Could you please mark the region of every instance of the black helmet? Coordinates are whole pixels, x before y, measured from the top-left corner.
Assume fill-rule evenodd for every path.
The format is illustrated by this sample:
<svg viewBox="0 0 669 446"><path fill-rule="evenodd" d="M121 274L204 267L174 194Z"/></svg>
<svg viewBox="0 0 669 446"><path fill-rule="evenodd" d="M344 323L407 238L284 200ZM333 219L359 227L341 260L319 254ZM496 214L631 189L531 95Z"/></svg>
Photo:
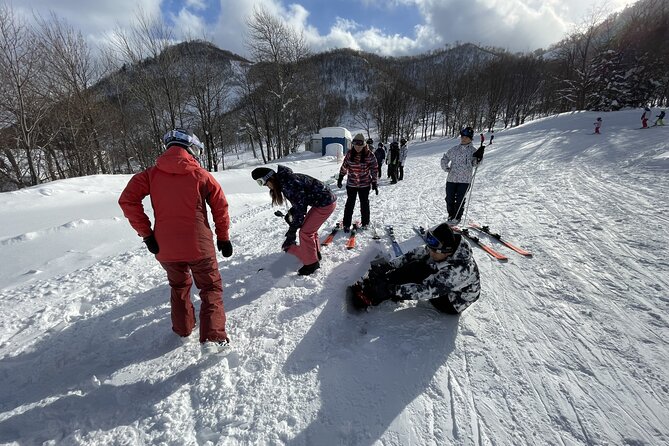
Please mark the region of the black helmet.
<svg viewBox="0 0 669 446"><path fill-rule="evenodd" d="M428 248L438 253L447 254L453 253L457 247L456 238L450 226L446 223L443 223L428 230L425 239Z"/></svg>
<svg viewBox="0 0 669 446"><path fill-rule="evenodd" d="M373 144L373 139L370 138L366 140L366 143L370 145Z"/></svg>
<svg viewBox="0 0 669 446"><path fill-rule="evenodd" d="M468 126L468 127L463 128L460 132L460 136L469 137L467 138L473 139L474 133L474 132L473 128Z"/></svg>
<svg viewBox="0 0 669 446"><path fill-rule="evenodd" d="M383 147L384 146L382 142L379 142L378 145L378 147Z"/></svg>
<svg viewBox="0 0 669 446"><path fill-rule="evenodd" d="M407 143L407 140L405 138L401 138L400 141L401 144L403 145Z"/></svg>

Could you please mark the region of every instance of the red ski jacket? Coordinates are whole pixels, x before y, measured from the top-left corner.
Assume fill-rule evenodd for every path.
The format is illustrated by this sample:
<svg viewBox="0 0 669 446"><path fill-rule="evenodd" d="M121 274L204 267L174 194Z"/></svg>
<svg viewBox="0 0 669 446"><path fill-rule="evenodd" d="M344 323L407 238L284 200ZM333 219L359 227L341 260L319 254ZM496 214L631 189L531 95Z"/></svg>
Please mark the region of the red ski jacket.
<svg viewBox="0 0 669 446"><path fill-rule="evenodd" d="M217 240L229 240L229 229L230 223L227 200L219 184L184 148L174 145L158 158L155 166L133 176L119 198L119 204L131 225L141 237L147 237L153 233L159 246L159 252L155 257L162 262L171 262L192 261L216 256L213 240L213 235L208 221L206 203L210 205L215 226ZM152 232L150 220L144 211L142 200L150 194L155 220L155 226Z"/></svg>

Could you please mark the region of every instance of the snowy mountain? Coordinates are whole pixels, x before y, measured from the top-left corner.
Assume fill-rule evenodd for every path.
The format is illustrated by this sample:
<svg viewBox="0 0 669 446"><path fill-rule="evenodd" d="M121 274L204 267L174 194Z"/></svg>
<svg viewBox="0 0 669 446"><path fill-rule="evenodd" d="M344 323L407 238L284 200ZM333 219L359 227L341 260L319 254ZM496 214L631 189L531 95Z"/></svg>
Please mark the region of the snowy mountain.
<svg viewBox="0 0 669 446"><path fill-rule="evenodd" d="M272 274L272 265L288 257L279 251L285 227L273 214L267 191L250 180L250 166L215 173L231 204L233 257L219 260L233 351L225 357L200 357L197 339L183 341L170 332L169 292L164 272L125 220L116 202L130 175L82 177L0 194L0 312L0 444L133 445L153 444L290 445L554 445L654 445L669 444L669 262L668 251L669 127L640 130L638 110L598 114L583 112L550 117L497 133L477 174L467 219L484 223L535 255L531 258L519 256L490 239L490 245L510 256L504 264L473 247L482 277L482 298L456 319L407 303L387 302L362 315L344 311L343 290L364 272L371 257L380 251L392 253L388 239L375 243L368 232L360 235L357 249L346 251L342 235L323 251L322 268L310 277ZM392 224L404 250L420 245L412 224L434 225L445 219L444 193L445 175L438 165L442 153L456 140L411 141L404 181L392 186L383 178L378 196L371 196L373 224ZM328 180L339 168L335 159L302 153L284 163L297 171ZM325 234L342 213L346 194L337 188L338 208L320 233ZM603 116L602 136L591 134L595 117Z"/></svg>

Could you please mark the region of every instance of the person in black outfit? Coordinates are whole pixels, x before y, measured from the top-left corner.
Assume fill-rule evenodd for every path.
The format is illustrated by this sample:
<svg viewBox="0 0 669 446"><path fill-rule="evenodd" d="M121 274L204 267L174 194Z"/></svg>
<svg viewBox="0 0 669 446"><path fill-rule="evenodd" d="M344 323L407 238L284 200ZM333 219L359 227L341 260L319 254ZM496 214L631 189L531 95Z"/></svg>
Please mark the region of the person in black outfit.
<svg viewBox="0 0 669 446"><path fill-rule="evenodd" d="M398 172L400 156L400 149L399 145L397 141L393 141L390 146L389 163L389 173L391 180L391 184L396 184L398 180L397 176Z"/></svg>
<svg viewBox="0 0 669 446"><path fill-rule="evenodd" d="M378 147L374 153L375 156L377 160L378 168L378 178L381 178L382 174L382 165L386 155L386 152L384 146L382 142L378 142Z"/></svg>

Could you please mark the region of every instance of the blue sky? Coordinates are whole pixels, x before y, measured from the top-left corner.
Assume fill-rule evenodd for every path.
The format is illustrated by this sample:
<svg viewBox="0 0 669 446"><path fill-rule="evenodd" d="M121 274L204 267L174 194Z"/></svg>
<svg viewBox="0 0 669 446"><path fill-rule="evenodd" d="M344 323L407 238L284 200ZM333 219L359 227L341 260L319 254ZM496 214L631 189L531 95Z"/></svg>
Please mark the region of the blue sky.
<svg viewBox="0 0 669 446"><path fill-rule="evenodd" d="M316 52L334 48L347 47L384 55L401 56L422 53L458 41L499 47L513 51L532 51L557 42L578 25L588 21L594 16L601 18L634 2L627 0L607 0L605 9L601 0L297 0L291 2L280 0L22 0L13 4L14 9L29 18L34 11L44 16L52 11L82 33L92 44L103 46L108 43L113 30L131 26L136 12L141 9L144 13L159 15L172 25L177 39L188 37L204 38L225 49L247 56L244 40L247 19L255 7L263 7L295 29L303 32L308 44Z"/></svg>

